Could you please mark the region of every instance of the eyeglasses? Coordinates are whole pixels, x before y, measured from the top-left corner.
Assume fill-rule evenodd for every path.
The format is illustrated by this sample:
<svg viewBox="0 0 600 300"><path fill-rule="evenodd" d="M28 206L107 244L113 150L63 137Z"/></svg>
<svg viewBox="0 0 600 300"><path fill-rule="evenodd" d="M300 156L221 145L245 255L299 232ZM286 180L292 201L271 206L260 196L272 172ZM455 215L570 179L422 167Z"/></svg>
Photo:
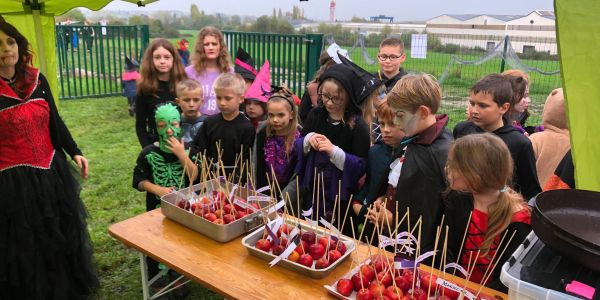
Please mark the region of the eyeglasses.
<svg viewBox="0 0 600 300"><path fill-rule="evenodd" d="M385 61L389 59L390 61L394 61L398 60L401 56L393 55L379 55L377 56L380 61Z"/></svg>
<svg viewBox="0 0 600 300"><path fill-rule="evenodd" d="M323 103L325 103L324 99L325 100L330 101L334 104L339 104L340 102L340 98L336 96L331 96L327 94L321 93L318 94L318 95L322 100L323 98Z"/></svg>

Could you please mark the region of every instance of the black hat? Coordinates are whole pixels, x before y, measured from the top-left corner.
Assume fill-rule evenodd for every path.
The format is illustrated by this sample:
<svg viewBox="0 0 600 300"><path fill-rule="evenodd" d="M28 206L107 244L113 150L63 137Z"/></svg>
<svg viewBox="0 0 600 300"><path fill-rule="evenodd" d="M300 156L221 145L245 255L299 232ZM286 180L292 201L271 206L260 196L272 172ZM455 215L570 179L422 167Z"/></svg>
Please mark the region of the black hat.
<svg viewBox="0 0 600 300"><path fill-rule="evenodd" d="M125 56L125 69L128 71L133 71L138 69L139 67L139 63L134 59L128 58L130 57Z"/></svg>
<svg viewBox="0 0 600 300"><path fill-rule="evenodd" d="M326 79L331 78L335 79L340 82L348 94L350 102L355 109L359 109L360 102L357 102L357 91L355 90L355 86L357 78L353 70L349 66L342 64L335 64L330 67L324 71L320 78L319 88Z"/></svg>
<svg viewBox="0 0 600 300"><path fill-rule="evenodd" d="M359 105L372 93L380 87L384 83L375 76L354 63L342 55L338 55L343 64L349 66L352 70L355 76L353 77L352 82L355 89L355 94L356 104Z"/></svg>
<svg viewBox="0 0 600 300"><path fill-rule="evenodd" d="M240 74L244 79L248 79L254 81L258 72L254 67L254 61L250 55L242 49L243 48L238 47L236 55L235 64L234 69L235 73Z"/></svg>

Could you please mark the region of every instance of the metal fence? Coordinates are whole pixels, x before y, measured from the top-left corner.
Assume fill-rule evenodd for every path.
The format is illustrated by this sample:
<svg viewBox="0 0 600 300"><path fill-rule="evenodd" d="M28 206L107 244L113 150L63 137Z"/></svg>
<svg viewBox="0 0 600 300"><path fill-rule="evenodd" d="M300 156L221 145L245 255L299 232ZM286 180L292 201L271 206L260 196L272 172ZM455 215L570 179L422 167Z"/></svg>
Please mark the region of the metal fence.
<svg viewBox="0 0 600 300"><path fill-rule="evenodd" d="M233 60L235 60L235 56L238 46L242 48L252 56L257 64L256 69L260 68L265 60L269 60L271 71L271 80L272 84L277 85L284 83L295 93L301 95L307 82L311 80L319 66L318 61L323 42L323 34L295 35L258 33L224 31L225 39Z"/></svg>
<svg viewBox="0 0 600 300"><path fill-rule="evenodd" d="M530 76L530 93L531 103L529 108L530 116L527 124L540 124L544 101L551 90L561 86L560 67L555 38L457 35L448 35L427 33L427 36L412 36L417 32L409 32L396 35L403 40L407 57L402 66L407 72L423 72L431 74L440 80L443 89L444 97L440 111L451 116L450 129L458 122L465 119L465 110L470 87L480 78L491 73L496 73L515 68L523 70ZM385 36L378 34L367 35L347 31L340 34L325 35L325 47L334 41L343 48L349 50L351 59L360 66L372 72L377 72L378 68L377 56L379 43Z"/></svg>
<svg viewBox="0 0 600 300"><path fill-rule="evenodd" d="M140 59L149 42L149 30L147 25L131 26L88 26L56 25L56 33L59 86L59 99L70 99L88 97L99 97L123 94L120 82L121 75L124 69L125 56Z"/></svg>

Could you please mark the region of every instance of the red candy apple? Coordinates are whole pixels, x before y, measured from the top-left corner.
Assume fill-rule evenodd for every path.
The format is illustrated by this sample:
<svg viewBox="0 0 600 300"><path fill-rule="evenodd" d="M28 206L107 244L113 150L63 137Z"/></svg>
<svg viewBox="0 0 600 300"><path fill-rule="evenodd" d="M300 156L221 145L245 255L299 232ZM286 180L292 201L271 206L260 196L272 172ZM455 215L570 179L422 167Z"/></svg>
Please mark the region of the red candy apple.
<svg viewBox="0 0 600 300"><path fill-rule="evenodd" d="M223 225L224 225L224 223L223 219L219 219L221 218L217 219L214 221L213 222L214 224Z"/></svg>
<svg viewBox="0 0 600 300"><path fill-rule="evenodd" d="M367 281L370 281L375 278L376 274L373 268L367 265L362 265L360 269L360 272L363 274L361 275L369 280Z"/></svg>
<svg viewBox="0 0 600 300"><path fill-rule="evenodd" d="M280 244L281 245L277 245L273 247L273 255L279 256L280 255L285 251L285 247L284 246Z"/></svg>
<svg viewBox="0 0 600 300"><path fill-rule="evenodd" d="M356 297L357 300L370 300L374 299L374 295L371 293L369 289L363 288L358 291Z"/></svg>
<svg viewBox="0 0 600 300"><path fill-rule="evenodd" d="M185 200L180 200L177 202L177 206L182 209L187 210L189 210L190 209L190 205L189 201Z"/></svg>
<svg viewBox="0 0 600 300"><path fill-rule="evenodd" d="M344 296L348 297L349 296L350 296L354 288L352 281L348 279L340 279L337 284L336 287L338 292Z"/></svg>
<svg viewBox="0 0 600 300"><path fill-rule="evenodd" d="M303 233L302 232L301 239L305 241L309 244L314 244L316 239L316 234L313 232L308 231Z"/></svg>
<svg viewBox="0 0 600 300"><path fill-rule="evenodd" d="M315 244L311 244L309 247L309 252L312 257L316 260L322 257L325 253L325 249L322 244L317 243Z"/></svg>
<svg viewBox="0 0 600 300"><path fill-rule="evenodd" d="M227 214L223 216L223 220L225 224L228 224L233 222L234 220L235 222L235 216L231 214Z"/></svg>
<svg viewBox="0 0 600 300"><path fill-rule="evenodd" d="M210 222L214 222L217 218L217 216L213 213L205 213L203 217Z"/></svg>
<svg viewBox="0 0 600 300"><path fill-rule="evenodd" d="M331 263L333 263L339 259L340 259L342 255L339 251L334 249L329 251L329 258Z"/></svg>
<svg viewBox="0 0 600 300"><path fill-rule="evenodd" d="M311 268L313 263L313 257L308 254L302 254L299 259L298 262L298 263L303 265L309 268Z"/></svg>
<svg viewBox="0 0 600 300"><path fill-rule="evenodd" d="M366 278L361 276L359 271L351 277L351 281L353 282L354 288L357 291L364 287L365 288L367 288L369 284L370 281Z"/></svg>
<svg viewBox="0 0 600 300"><path fill-rule="evenodd" d="M315 268L318 269L324 269L328 267L329 267L330 264L329 259L328 261L326 257L321 257L316 261Z"/></svg>
<svg viewBox="0 0 600 300"><path fill-rule="evenodd" d="M271 248L272 244L271 241L270 241L266 239L259 239L255 245L256 248L266 252L269 252Z"/></svg>
<svg viewBox="0 0 600 300"><path fill-rule="evenodd" d="M386 287L390 286L391 285L393 280L392 279L391 273L388 271L382 271L378 273L376 277L378 282L379 282Z"/></svg>

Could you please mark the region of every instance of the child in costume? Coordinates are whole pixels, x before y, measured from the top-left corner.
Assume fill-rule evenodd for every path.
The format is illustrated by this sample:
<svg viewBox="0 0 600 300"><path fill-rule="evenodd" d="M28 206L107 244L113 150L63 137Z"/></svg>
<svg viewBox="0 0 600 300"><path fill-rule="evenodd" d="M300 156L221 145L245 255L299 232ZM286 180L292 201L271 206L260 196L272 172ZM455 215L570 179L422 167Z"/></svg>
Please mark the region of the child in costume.
<svg viewBox="0 0 600 300"><path fill-rule="evenodd" d="M215 91L213 85L216 79L220 74L233 72L226 44L222 33L218 28L207 26L202 28L198 34L197 40L194 48L194 52L191 55L191 64L184 69L189 78L193 79L199 82L203 88L204 102L200 109L201 113L208 116L216 115L220 113L215 96Z"/></svg>
<svg viewBox="0 0 600 300"><path fill-rule="evenodd" d="M188 48L189 46L189 42L187 39L183 39L177 42L178 47L177 51L180 56L182 65L186 68L189 64L189 62L190 52Z"/></svg>
<svg viewBox="0 0 600 300"><path fill-rule="evenodd" d="M181 111L181 121L182 137L185 145L185 149L189 149L194 137L196 136L206 117L206 116L201 113L199 109L203 102L202 86L196 81L191 79L187 79L177 84L177 96L176 101Z"/></svg>
<svg viewBox="0 0 600 300"><path fill-rule="evenodd" d="M173 191L188 185L189 180L194 180L197 175L197 167L187 155L184 149L184 145L180 140L181 135L180 120L180 114L175 105L169 103L158 107L155 113L155 121L157 125L157 132L159 136L159 142L148 145L141 151L137 159L133 174L133 178L132 187L140 191L146 191L146 211L152 210L159 206L161 197ZM151 278L158 274L158 263L149 257L147 258L148 270L148 276ZM187 176L182 176L185 168Z"/></svg>
<svg viewBox="0 0 600 300"><path fill-rule="evenodd" d="M447 178L451 189L445 201L445 219L450 230L447 241L448 247L446 261L457 262L465 269L469 266L474 266L469 278L471 282L479 283L500 291L507 292L507 288L500 282L500 272L503 265L531 231L530 222L530 209L522 196L508 186L511 180L514 166L510 153L505 143L494 134L484 133L468 135L457 139L450 148L446 165ZM491 275L487 280L483 277L486 272ZM491 261L495 255L494 266Z"/></svg>
<svg viewBox="0 0 600 300"><path fill-rule="evenodd" d="M238 47L234 64L234 72L240 75L244 79L245 85L245 91L249 91L248 90L256 78L258 71L254 68L255 63L252 57L245 51L240 47Z"/></svg>
<svg viewBox="0 0 600 300"><path fill-rule="evenodd" d="M166 39L156 39L151 42L142 59L141 74L137 84L136 109L136 131L139 142L143 148L158 140L154 118L156 106L166 103L175 103L175 90L176 84L186 78L186 74L181 64L179 56L176 51L175 47Z"/></svg>
<svg viewBox="0 0 600 300"><path fill-rule="evenodd" d="M296 143L296 150L299 157L296 172L299 176L300 192L303 197L303 208L307 213L312 211L312 217L320 216L331 222L334 214L333 207L340 190L339 198L341 209L346 209L351 194L356 193L359 179L364 175L368 150L370 145L368 128L361 116L360 103L356 103L361 91L354 88L363 84L350 67L342 64L332 66L322 74L319 89L319 105L310 112L304 124L302 131L303 138ZM324 181L319 184L322 188L317 191L313 191L313 183L316 179L315 170L318 177L321 173ZM320 204L318 207L316 196L319 192Z"/></svg>
<svg viewBox="0 0 600 300"><path fill-rule="evenodd" d="M271 92L270 69L269 61L266 60L252 84L246 91L244 101L245 99L244 111L246 115L250 120L257 131L260 124L266 119L267 105L267 99Z"/></svg>
<svg viewBox="0 0 600 300"><path fill-rule="evenodd" d="M488 132L496 134L506 143L512 155L515 171L512 182L513 188L529 200L541 191L538 180L533 149L530 140L518 130L512 126L506 116L510 109L510 103L513 93L511 82L507 76L496 74L490 74L478 81L471 89L470 95L471 113L471 121L459 122L454 129L454 137L458 138L468 134Z"/></svg>
<svg viewBox="0 0 600 300"><path fill-rule="evenodd" d="M385 103L378 108L377 114L381 131L381 138L369 150L368 155L366 176L365 183L353 199L352 206L353 212L358 216L358 220L364 219L368 208L378 197L381 183L390 168L391 163L397 158L402 150L401 144L402 140L405 136L405 134L400 127L394 124L394 114L389 105ZM367 231L367 237L371 233ZM359 224L354 224L357 228Z"/></svg>
<svg viewBox="0 0 600 300"><path fill-rule="evenodd" d="M397 223L401 220L395 220L395 211L397 206L399 218L410 208L409 215L411 230L421 216L422 220L420 245L423 252L433 249L435 238L436 229L442 217L442 193L446 188L446 181L443 168L446 162L448 148L452 140L452 136L445 128L448 121L447 115L436 115L441 103L442 92L438 83L429 74L409 74L402 77L387 95L387 101L395 116L394 122L406 135L402 149L399 154L389 166L379 193L380 197L374 202L374 208L367 212L367 218L373 223L378 222L387 227L387 220L399 227L399 232L408 231L408 222Z"/></svg>
<svg viewBox="0 0 600 300"><path fill-rule="evenodd" d="M376 75L380 81L382 81L385 85L388 93L394 86L403 76L407 74L405 70L401 66L406 59L406 54L404 51L404 44L399 38L391 37L385 39L380 43L378 55L377 56L380 67Z"/></svg>
<svg viewBox="0 0 600 300"><path fill-rule="evenodd" d="M191 144L190 155L206 152L207 159L212 159L213 164L219 162L223 164L227 177L235 171L233 179L244 181L244 177L239 175L245 175L246 172L240 173L241 165L240 161L236 167L236 156L243 153L241 161L245 163L249 162L250 154L250 150L254 144L255 131L249 119L239 111L239 106L244 100L244 82L239 74L225 73L219 76L214 84L217 102L220 113L206 118L198 133ZM223 152L219 156L219 150ZM219 143L220 148L216 147ZM221 172L220 166L218 171Z"/></svg>
<svg viewBox="0 0 600 300"><path fill-rule="evenodd" d="M123 72L121 80L123 91L123 95L127 98L129 115L134 117L135 111L135 100L137 92L137 80L141 77L138 71L139 65L135 60L125 57L125 64L126 62L125 72Z"/></svg>
<svg viewBox="0 0 600 300"><path fill-rule="evenodd" d="M293 93L283 86L279 90L270 96L267 105L267 119L266 126L262 126L258 132L256 138L256 145L254 153L256 153L256 184L258 188L275 182L275 178L280 188L284 190L291 178L298 158L294 144L297 140L301 139L300 132L298 128L298 108L294 102ZM275 190L275 196L280 191ZM295 195L290 195L290 197L295 197Z"/></svg>

